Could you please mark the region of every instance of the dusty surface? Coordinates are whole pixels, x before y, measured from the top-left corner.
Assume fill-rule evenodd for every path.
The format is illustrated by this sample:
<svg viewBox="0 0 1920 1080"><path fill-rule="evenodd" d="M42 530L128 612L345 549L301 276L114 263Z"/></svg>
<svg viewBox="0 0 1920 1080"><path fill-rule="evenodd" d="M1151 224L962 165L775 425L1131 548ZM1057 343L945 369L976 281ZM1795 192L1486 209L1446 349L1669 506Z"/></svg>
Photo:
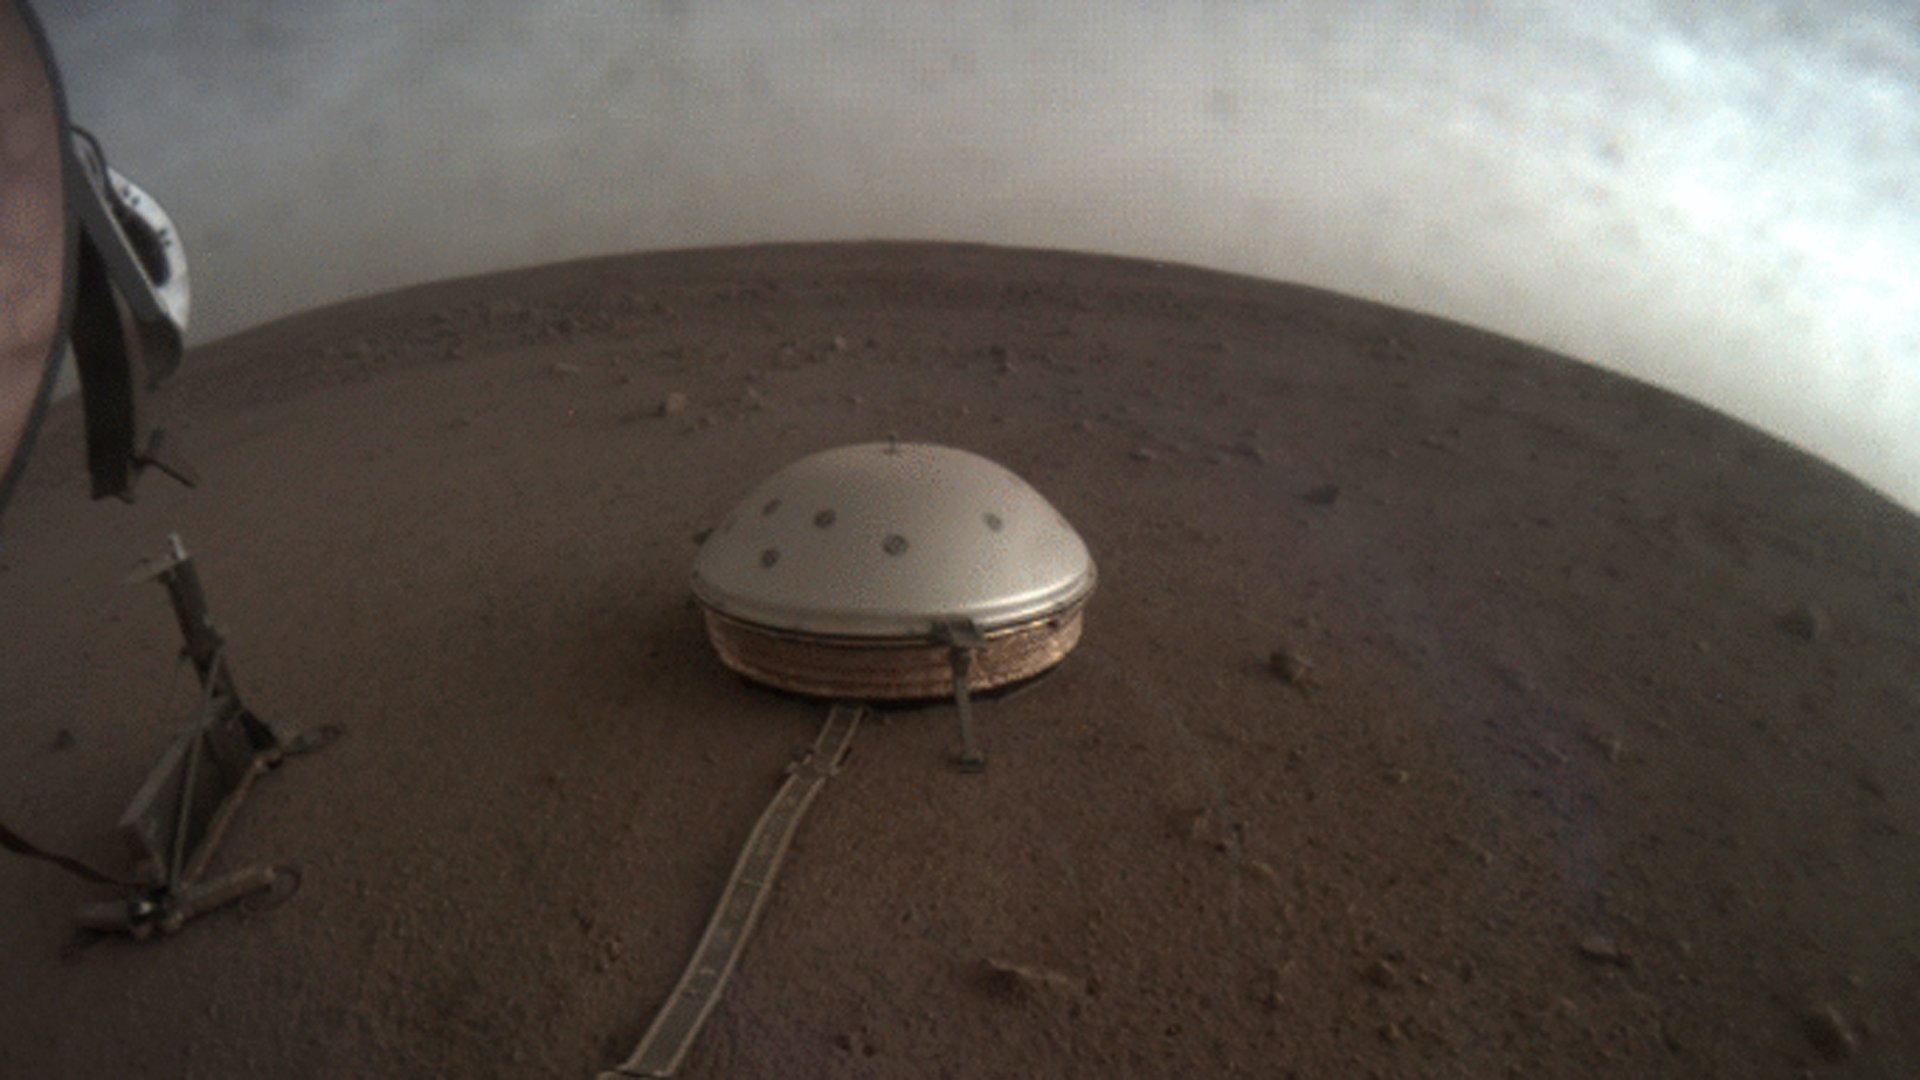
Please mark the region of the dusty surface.
<svg viewBox="0 0 1920 1080"><path fill-rule="evenodd" d="M0 568L0 817L42 842L113 862L112 822L192 698L170 680L176 635L160 589L118 579L174 529L197 551L243 687L263 713L349 728L346 739L265 779L222 858L298 863L305 888L277 909L223 912L158 945L104 941L62 962L70 910L100 892L34 863L0 860L0 1075L587 1076L624 1058L674 981L781 766L813 737L823 710L744 686L710 657L685 589L696 534L764 474L811 450L896 433L977 450L1028 477L1085 535L1103 572L1082 647L1053 678L981 711L992 770L970 778L943 769L954 725L938 708L870 727L811 815L743 966L685 1066L687 1077L903 1076L1913 1075L1920 1072L1920 731L1920 523L1824 466L1702 409L1506 340L1311 291L1151 264L940 245L727 250L594 262L422 289L310 314L200 350L161 402L206 482L191 493L150 477L136 506L86 503L76 412L56 408L10 512Z"/></svg>

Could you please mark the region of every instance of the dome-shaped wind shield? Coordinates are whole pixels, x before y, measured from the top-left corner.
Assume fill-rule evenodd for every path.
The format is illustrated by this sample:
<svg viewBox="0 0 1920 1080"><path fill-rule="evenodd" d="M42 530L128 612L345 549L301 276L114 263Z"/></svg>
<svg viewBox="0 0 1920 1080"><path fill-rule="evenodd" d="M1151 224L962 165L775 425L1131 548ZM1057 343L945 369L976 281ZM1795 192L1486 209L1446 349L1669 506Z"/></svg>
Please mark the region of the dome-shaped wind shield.
<svg viewBox="0 0 1920 1080"><path fill-rule="evenodd" d="M696 561L693 590L710 610L758 628L814 636L927 642L945 623L970 622L981 634L1046 618L1077 606L1094 587L1095 567L1081 537L1037 491L1009 470L974 454L942 446L886 443L851 446L814 454L778 472L756 487L707 538Z"/></svg>
<svg viewBox="0 0 1920 1080"><path fill-rule="evenodd" d="M887 443L845 447L805 457L759 484L707 537L696 561L692 589L703 606L709 638L724 663L750 679L802 694L862 701L915 699L1006 686L1032 677L1060 662L1080 640L1083 607L1095 584L1095 566L1080 536L1040 494L1012 472L977 455L942 446Z"/></svg>

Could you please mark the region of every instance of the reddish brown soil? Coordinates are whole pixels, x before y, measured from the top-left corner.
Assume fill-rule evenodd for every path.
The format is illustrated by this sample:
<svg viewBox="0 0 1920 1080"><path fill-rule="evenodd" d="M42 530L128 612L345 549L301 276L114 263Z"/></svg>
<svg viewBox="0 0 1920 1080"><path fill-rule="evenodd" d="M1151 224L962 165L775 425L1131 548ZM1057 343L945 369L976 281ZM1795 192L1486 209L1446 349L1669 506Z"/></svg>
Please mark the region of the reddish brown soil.
<svg viewBox="0 0 1920 1080"><path fill-rule="evenodd" d="M192 698L169 684L177 637L161 590L118 580L175 529L197 553L242 686L261 712L349 734L263 780L220 860L298 863L305 888L271 911L226 910L158 944L108 940L62 962L72 909L102 893L39 864L0 860L0 1074L8 1076L588 1076L623 1059L674 982L781 767L812 738L824 710L743 685L712 658L687 595L694 536L761 476L812 450L894 434L974 449L1022 473L1081 529L1102 569L1083 645L1052 678L980 712L992 769L972 778L942 767L956 737L949 709L897 714L867 730L807 821L748 955L682 1071L685 1076L1920 1076L1920 523L1832 469L1706 409L1508 340L1312 290L1141 262L943 245L762 247L605 260L434 286L307 314L199 350L160 402L205 483L192 493L150 477L135 506L87 503L74 405L55 409L9 515L0 571L0 817L43 842L113 864L112 824ZM1268 667L1276 648L1296 655L1291 683Z"/></svg>

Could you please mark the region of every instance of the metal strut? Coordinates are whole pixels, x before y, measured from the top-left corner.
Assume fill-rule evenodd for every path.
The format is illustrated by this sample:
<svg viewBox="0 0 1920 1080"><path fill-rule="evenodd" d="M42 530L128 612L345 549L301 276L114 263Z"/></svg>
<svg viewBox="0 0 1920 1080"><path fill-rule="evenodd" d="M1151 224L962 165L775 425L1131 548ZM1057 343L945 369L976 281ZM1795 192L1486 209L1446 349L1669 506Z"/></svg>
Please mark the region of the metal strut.
<svg viewBox="0 0 1920 1080"><path fill-rule="evenodd" d="M168 591L184 642L183 651L198 673L202 688L191 726L173 742L130 803L117 828L130 848L142 886L129 898L86 904L76 919L87 930L126 932L137 938L176 932L187 920L252 893L299 883L297 874L287 867L255 866L209 878L209 862L253 783L287 756L318 749L337 737L339 729L331 726L295 733L254 713L241 699L227 656L226 641L214 622L195 564L177 535L170 535L168 553L145 564L130 580L158 580Z"/></svg>
<svg viewBox="0 0 1920 1080"><path fill-rule="evenodd" d="M835 703L807 756L787 766L787 777L753 829L688 967L629 1059L611 1071L600 1073L600 1080L670 1076L677 1070L697 1033L719 999L770 894L772 885L806 810L843 763L866 708L858 704Z"/></svg>
<svg viewBox="0 0 1920 1080"><path fill-rule="evenodd" d="M962 744L961 752L954 760L954 766L963 772L978 773L985 770L986 758L978 747L973 724L970 683L974 653L985 646L986 640L972 621L962 619L939 624L936 637L948 646L955 700Z"/></svg>

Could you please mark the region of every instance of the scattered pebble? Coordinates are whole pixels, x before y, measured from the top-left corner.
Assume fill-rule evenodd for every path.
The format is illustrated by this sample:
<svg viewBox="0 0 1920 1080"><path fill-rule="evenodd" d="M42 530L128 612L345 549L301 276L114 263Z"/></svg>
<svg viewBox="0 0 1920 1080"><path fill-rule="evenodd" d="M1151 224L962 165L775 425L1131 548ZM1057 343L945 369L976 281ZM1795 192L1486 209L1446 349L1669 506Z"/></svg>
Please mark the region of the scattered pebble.
<svg viewBox="0 0 1920 1080"><path fill-rule="evenodd" d="M1781 630L1795 637L1811 642L1823 640L1830 630L1830 619L1824 610L1814 604L1803 604L1782 615L1778 624Z"/></svg>
<svg viewBox="0 0 1920 1080"><path fill-rule="evenodd" d="M1268 667L1271 672L1287 684L1297 686L1305 684L1311 664L1297 653L1287 648L1282 647L1272 651L1268 658Z"/></svg>
<svg viewBox="0 0 1920 1080"><path fill-rule="evenodd" d="M1875 799L1884 801L1887 797L1887 786L1872 772L1864 768L1855 772L1852 778L1857 787L1862 791Z"/></svg>
<svg viewBox="0 0 1920 1080"><path fill-rule="evenodd" d="M70 729L62 728L55 733L50 744L50 748L55 751L62 751L70 749L76 744L76 738Z"/></svg>
<svg viewBox="0 0 1920 1080"><path fill-rule="evenodd" d="M993 993L1010 998L1029 998L1039 994L1077 991L1083 988L1080 982L1061 972L1041 966L1020 964L988 957L983 962L985 986Z"/></svg>
<svg viewBox="0 0 1920 1080"><path fill-rule="evenodd" d="M685 411L689 405L689 399L684 393L674 392L666 395L659 407L659 415L663 417L677 415Z"/></svg>
<svg viewBox="0 0 1920 1080"><path fill-rule="evenodd" d="M847 350L849 346L847 339L843 336L837 335L831 339L831 347L834 352L843 352Z"/></svg>
<svg viewBox="0 0 1920 1080"><path fill-rule="evenodd" d="M582 374L582 368L578 365L566 362L554 362L550 367L550 371L555 375L564 377Z"/></svg>
<svg viewBox="0 0 1920 1080"><path fill-rule="evenodd" d="M1135 461L1146 462L1158 461L1158 456L1152 449L1145 447L1137 447L1131 451L1129 456Z"/></svg>
<svg viewBox="0 0 1920 1080"><path fill-rule="evenodd" d="M1384 959L1377 959L1364 968L1361 974L1364 981L1371 985L1381 989L1390 989L1397 985L1399 980L1399 972L1392 963Z"/></svg>
<svg viewBox="0 0 1920 1080"><path fill-rule="evenodd" d="M1342 491L1338 485L1330 484L1324 484L1311 489L1302 496L1303 500L1312 505L1325 506L1333 505L1339 498Z"/></svg>
<svg viewBox="0 0 1920 1080"><path fill-rule="evenodd" d="M1826 1005L1807 1013L1802 1019L1802 1030L1815 1049L1828 1061L1840 1061L1851 1057L1858 1048L1857 1037L1834 1006Z"/></svg>
<svg viewBox="0 0 1920 1080"><path fill-rule="evenodd" d="M1623 751L1623 743L1620 737L1604 727L1589 726L1583 729L1582 737L1590 746L1604 754L1609 762L1617 763L1620 759Z"/></svg>
<svg viewBox="0 0 1920 1080"><path fill-rule="evenodd" d="M1583 957L1596 962L1612 964L1616 966L1625 967L1629 965L1629 959L1614 939L1607 935L1596 934L1583 937L1578 945L1578 950Z"/></svg>

